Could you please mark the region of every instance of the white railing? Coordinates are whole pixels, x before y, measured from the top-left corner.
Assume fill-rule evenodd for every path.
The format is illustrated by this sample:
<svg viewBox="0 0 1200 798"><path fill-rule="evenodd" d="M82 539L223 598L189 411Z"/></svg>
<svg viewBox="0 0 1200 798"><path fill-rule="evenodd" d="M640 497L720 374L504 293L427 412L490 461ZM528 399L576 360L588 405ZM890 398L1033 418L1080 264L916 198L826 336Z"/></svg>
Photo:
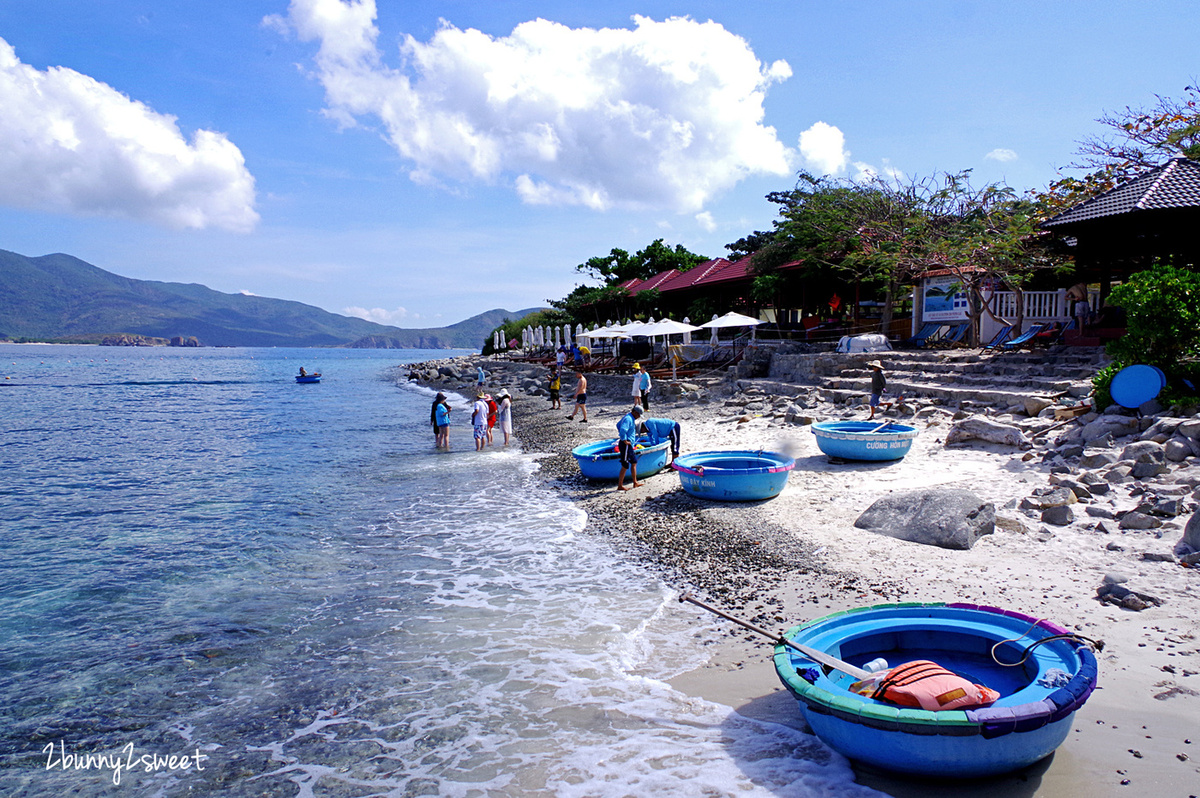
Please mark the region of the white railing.
<svg viewBox="0 0 1200 798"><path fill-rule="evenodd" d="M1071 316L1066 297L1066 291L1063 289L1054 291L1026 291L1021 294L1023 301L1023 311L1022 315L1027 322L1043 322L1055 320L1065 320ZM1011 320L1017 318L1017 295L1013 292L996 292L991 299L991 307L995 315Z"/></svg>

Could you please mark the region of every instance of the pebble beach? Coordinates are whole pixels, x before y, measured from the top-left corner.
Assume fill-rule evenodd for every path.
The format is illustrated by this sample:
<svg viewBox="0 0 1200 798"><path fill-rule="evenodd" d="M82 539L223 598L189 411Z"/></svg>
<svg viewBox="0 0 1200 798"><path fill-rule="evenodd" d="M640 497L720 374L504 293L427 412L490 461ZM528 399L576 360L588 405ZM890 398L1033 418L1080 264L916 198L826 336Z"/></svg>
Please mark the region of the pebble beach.
<svg viewBox="0 0 1200 798"><path fill-rule="evenodd" d="M866 405L832 399L816 385L780 394L775 383L715 373L656 384L649 413L681 422L683 452L705 449L770 449L795 457L796 466L783 493L768 502L725 504L697 499L684 492L669 468L627 492L582 478L570 450L581 443L615 437L615 423L630 407L630 375L589 375L589 423L568 420L574 374L563 376L562 410L553 410L543 394L545 366L470 356L413 365L402 378L469 395L477 363L488 372L487 390L510 389L517 443L538 459L541 478L587 513L586 533L603 537L661 571L668 582L768 629L782 631L796 623L850 607L907 601L965 601L1009 608L1102 640L1099 687L1074 719L1073 731L1055 755L1020 773L985 781L941 783L902 779L856 766L858 783L894 796L940 795L1191 796L1200 794L1200 572L1182 540L1200 496L1200 459L1186 451L1195 416L1160 414L1137 418L1090 413L1065 421L967 409L929 399L900 402L887 416L919 428L912 450L901 461L837 463L819 451L809 426L813 420L866 419ZM775 676L770 642L731 626L727 633L705 641L706 664L673 680L676 689L730 706L743 715L804 729L801 712ZM856 529L855 520L880 497L933 487L968 489L995 508L995 526L965 550L945 549ZM974 415L991 427L1020 430L1015 441L986 440L963 433ZM695 616L703 611L682 603L674 612ZM454 447L470 445L460 426Z"/></svg>

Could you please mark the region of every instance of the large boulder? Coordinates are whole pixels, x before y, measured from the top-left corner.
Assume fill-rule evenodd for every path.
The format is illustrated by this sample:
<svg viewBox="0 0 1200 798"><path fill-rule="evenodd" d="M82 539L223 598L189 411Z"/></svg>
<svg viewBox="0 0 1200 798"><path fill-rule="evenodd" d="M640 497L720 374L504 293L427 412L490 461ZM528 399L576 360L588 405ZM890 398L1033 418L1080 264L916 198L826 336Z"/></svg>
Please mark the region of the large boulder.
<svg viewBox="0 0 1200 798"><path fill-rule="evenodd" d="M945 440L946 445L972 440L979 440L1022 448L1029 448L1032 444L1018 427L1000 423L977 415L960 420L953 424Z"/></svg>
<svg viewBox="0 0 1200 798"><path fill-rule="evenodd" d="M1181 542L1191 552L1200 552L1200 511L1197 511L1190 517L1185 526L1183 535Z"/></svg>
<svg viewBox="0 0 1200 798"><path fill-rule="evenodd" d="M947 488L930 488L922 490L888 495L876 501L855 521L855 526L875 533L922 544L960 550L970 549L979 537L993 533L995 522L995 507L968 490Z"/></svg>
<svg viewBox="0 0 1200 798"><path fill-rule="evenodd" d="M1114 438L1140 433L1140 422L1136 417L1115 415L1102 415L1086 425L1081 432L1081 436L1085 444L1102 439L1107 436Z"/></svg>

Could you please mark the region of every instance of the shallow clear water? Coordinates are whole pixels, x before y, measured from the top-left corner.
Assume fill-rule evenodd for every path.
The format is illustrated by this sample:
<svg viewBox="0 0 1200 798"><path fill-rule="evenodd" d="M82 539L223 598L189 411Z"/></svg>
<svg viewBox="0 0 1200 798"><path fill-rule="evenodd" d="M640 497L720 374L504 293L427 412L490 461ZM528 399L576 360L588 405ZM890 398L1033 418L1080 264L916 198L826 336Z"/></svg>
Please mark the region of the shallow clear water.
<svg viewBox="0 0 1200 798"><path fill-rule="evenodd" d="M702 657L694 615L673 611L672 593L658 577L583 532L584 516L538 483L535 460L518 449L473 452L460 397L450 454L435 452L428 420L431 392L395 383L394 366L447 353L276 349L139 349L0 345L0 756L6 794L453 795L861 795L844 763L793 729L746 720L722 706L681 695L664 682ZM199 750L202 769L144 768L143 756L193 755ZM296 385L292 376L302 364L325 375L320 385ZM84 756L134 757L133 772Z"/></svg>

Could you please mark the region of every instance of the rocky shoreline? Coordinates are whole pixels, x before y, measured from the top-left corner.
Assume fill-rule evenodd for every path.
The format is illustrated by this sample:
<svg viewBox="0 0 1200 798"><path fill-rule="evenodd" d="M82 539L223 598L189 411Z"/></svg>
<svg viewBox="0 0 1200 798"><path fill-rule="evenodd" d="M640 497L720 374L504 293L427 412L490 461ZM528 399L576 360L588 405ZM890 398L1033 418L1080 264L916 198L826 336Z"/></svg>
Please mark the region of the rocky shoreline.
<svg viewBox="0 0 1200 798"><path fill-rule="evenodd" d="M910 396L889 415L921 430L911 452L901 461L882 464L838 464L818 451L807 425L816 420L866 417L861 395L749 376L744 372L703 374L655 387L650 412L682 422L682 449L769 448L793 455L798 463L783 494L769 502L727 505L695 499L682 491L670 470L625 493L582 479L569 449L581 443L615 436L614 422L631 406L629 375L589 375L589 424L566 421L573 374L563 380L563 411L548 410L542 366L476 357L411 365L403 376L437 389L473 393L476 363L487 371L489 392L506 386L513 395L515 433L524 450L535 456L549 485L588 513L586 532L607 537L661 571L669 585L697 593L771 630L844 608L896 601L968 601L1005 607L1052 620L1109 643L1100 657L1101 686L1080 716L1088 716L1054 760L1072 762L1041 775L1047 794L1073 795L1082 776L1099 796L1132 782L1161 795L1193 795L1181 785L1200 783L1200 753L1191 749L1200 695L1200 516L1200 419L1193 409L1142 408L1156 414L1096 413L1072 395L1061 404L1039 398L1002 408ZM992 514L992 523L961 550L922 544L857 529L857 520L880 498L937 489L972 492ZM763 641L731 629L722 654L676 687L778 722L795 722L795 708L780 699ZM905 792L890 780L865 774L859 779L899 796Z"/></svg>

